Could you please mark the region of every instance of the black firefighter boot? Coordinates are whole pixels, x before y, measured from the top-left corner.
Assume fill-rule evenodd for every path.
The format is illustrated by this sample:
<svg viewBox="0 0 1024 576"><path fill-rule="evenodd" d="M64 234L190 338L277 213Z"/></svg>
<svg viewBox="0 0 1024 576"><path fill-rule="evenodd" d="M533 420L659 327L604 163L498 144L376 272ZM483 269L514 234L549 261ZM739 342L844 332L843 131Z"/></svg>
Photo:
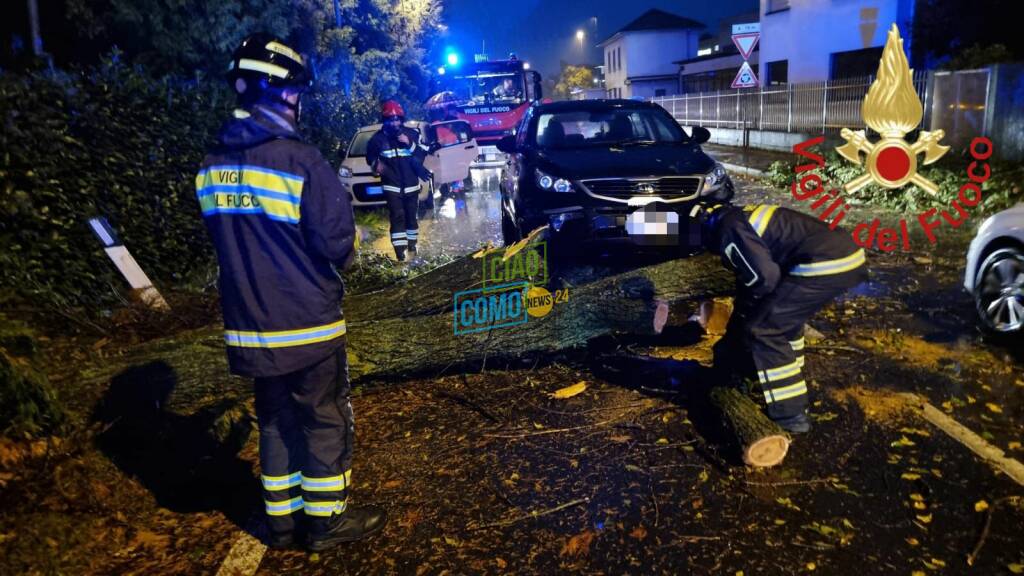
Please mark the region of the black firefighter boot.
<svg viewBox="0 0 1024 576"><path fill-rule="evenodd" d="M325 533L310 536L308 545L308 549L313 552L323 551L343 543L352 542L359 540L379 532L385 525L387 521L387 513L382 507L370 505L350 506L343 514L331 516Z"/></svg>

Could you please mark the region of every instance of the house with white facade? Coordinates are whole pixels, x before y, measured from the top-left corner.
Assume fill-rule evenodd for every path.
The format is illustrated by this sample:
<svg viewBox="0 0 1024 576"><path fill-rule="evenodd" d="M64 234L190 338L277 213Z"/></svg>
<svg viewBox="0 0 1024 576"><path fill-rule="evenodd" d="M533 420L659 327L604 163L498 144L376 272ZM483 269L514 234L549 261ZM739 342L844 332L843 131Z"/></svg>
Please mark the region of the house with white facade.
<svg viewBox="0 0 1024 576"><path fill-rule="evenodd" d="M682 57L696 57L701 34L705 26L697 21L652 8L599 44L604 52L604 69L606 93L607 98L646 98L676 94L679 80L677 62Z"/></svg>
<svg viewBox="0 0 1024 576"><path fill-rule="evenodd" d="M912 53L912 26L916 0L760 0L760 62L769 83L783 75L790 84L869 75L876 73L888 30L892 23L896 23L904 40L904 49Z"/></svg>

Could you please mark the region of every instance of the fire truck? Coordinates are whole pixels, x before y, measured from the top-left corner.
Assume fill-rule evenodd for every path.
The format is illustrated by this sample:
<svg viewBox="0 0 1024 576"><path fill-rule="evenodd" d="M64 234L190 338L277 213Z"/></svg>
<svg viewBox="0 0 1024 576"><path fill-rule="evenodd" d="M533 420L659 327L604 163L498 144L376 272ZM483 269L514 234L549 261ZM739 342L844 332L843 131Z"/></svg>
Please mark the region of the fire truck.
<svg viewBox="0 0 1024 576"><path fill-rule="evenodd" d="M463 68L447 77L445 83L447 89L455 93L459 101L456 114L458 118L469 122L479 147L479 155L471 168L484 168L503 167L505 163L504 154L497 150L496 143L504 136L511 134L531 104L542 99L541 77L539 73L529 69L513 55L507 60L480 61L466 64Z"/></svg>

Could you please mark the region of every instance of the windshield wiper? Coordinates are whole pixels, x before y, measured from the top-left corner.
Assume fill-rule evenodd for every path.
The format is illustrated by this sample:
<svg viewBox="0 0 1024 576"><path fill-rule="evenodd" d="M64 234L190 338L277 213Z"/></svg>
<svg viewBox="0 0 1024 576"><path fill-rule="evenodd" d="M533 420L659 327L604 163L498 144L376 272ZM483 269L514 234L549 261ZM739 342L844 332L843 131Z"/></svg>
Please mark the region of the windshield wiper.
<svg viewBox="0 0 1024 576"><path fill-rule="evenodd" d="M657 144L656 140L642 139L629 139L617 141L611 144L611 146L621 147L626 146L635 146L650 145Z"/></svg>

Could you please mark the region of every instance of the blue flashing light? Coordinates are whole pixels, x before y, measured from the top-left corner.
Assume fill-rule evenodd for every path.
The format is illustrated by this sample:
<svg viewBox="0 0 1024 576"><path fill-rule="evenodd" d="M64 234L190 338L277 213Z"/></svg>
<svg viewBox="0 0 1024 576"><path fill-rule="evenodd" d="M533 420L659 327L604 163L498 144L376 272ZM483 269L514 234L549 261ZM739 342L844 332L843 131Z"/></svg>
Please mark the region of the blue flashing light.
<svg viewBox="0 0 1024 576"><path fill-rule="evenodd" d="M446 72L446 70L444 66L440 66L442 67L438 67L437 72L438 75L444 75Z"/></svg>
<svg viewBox="0 0 1024 576"><path fill-rule="evenodd" d="M457 66L459 62L459 56L456 52L451 52L447 54L446 59L448 65L453 66Z"/></svg>

